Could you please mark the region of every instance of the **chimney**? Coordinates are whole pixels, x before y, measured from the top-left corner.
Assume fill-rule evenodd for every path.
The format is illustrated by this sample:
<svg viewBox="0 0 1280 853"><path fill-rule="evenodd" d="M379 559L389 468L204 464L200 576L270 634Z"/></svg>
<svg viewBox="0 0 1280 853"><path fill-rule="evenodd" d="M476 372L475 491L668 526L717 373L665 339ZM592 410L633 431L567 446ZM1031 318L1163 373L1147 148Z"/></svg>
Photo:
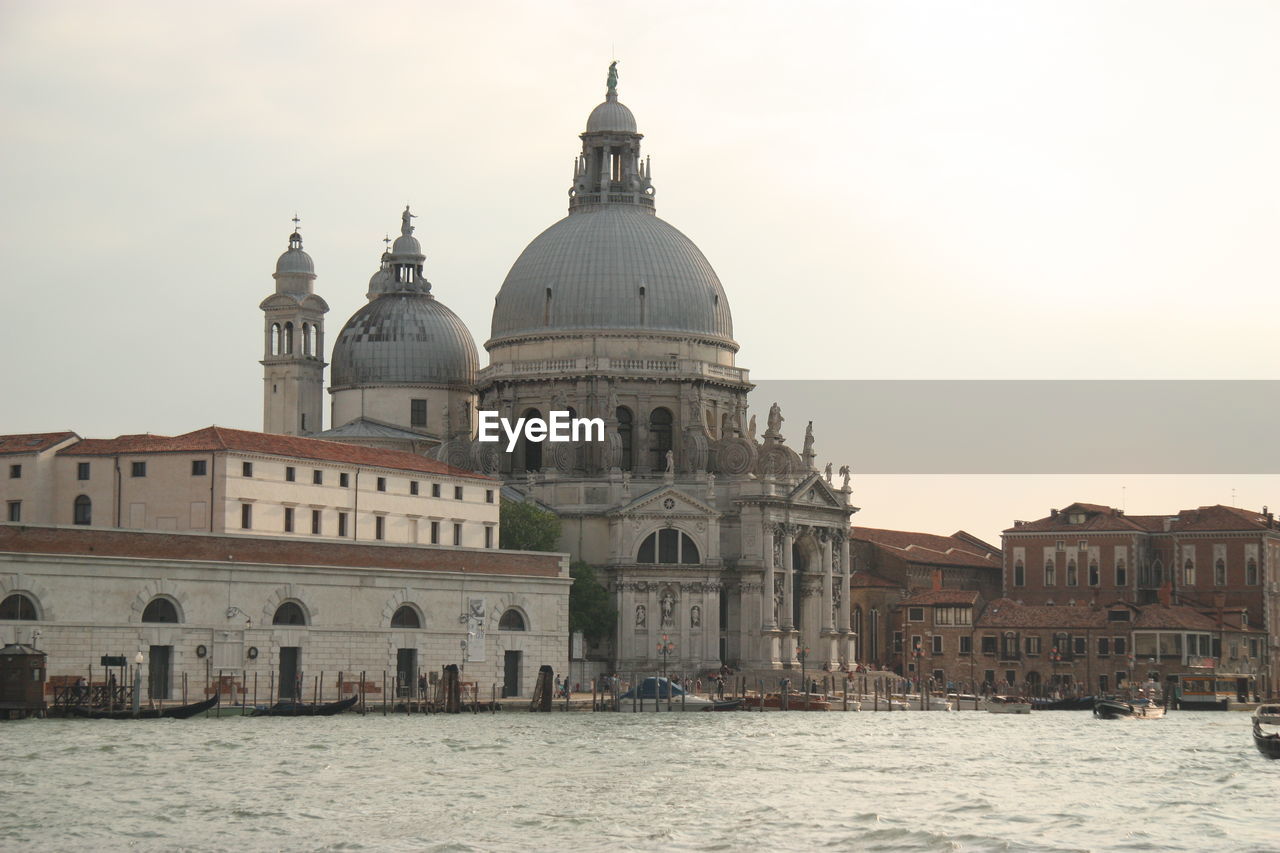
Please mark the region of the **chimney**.
<svg viewBox="0 0 1280 853"><path fill-rule="evenodd" d="M932 574L932 590L941 590L943 587L943 573L941 569L934 568Z"/></svg>
<svg viewBox="0 0 1280 853"><path fill-rule="evenodd" d="M1050 513L1050 517L1055 519L1058 515L1058 510L1056 509L1052 509L1051 507Z"/></svg>

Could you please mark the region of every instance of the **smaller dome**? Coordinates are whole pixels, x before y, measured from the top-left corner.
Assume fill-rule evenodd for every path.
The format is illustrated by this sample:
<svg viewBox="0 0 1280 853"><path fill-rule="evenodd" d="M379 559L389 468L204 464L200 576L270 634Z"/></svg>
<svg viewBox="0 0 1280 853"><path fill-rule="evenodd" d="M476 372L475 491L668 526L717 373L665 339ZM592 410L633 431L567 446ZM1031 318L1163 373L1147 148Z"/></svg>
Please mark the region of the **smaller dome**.
<svg viewBox="0 0 1280 853"><path fill-rule="evenodd" d="M289 249L279 257L276 267L276 274L302 274L315 275L314 265L310 256L302 249L301 236L296 232L290 236Z"/></svg>
<svg viewBox="0 0 1280 853"><path fill-rule="evenodd" d="M617 101L616 93L610 92L606 100L593 109L589 117L586 128L586 132L614 132L637 133L637 124L634 116L629 108Z"/></svg>
<svg viewBox="0 0 1280 853"><path fill-rule="evenodd" d="M409 234L403 234L395 240L392 246L391 254L398 256L415 256L422 257L423 254L421 245L417 238Z"/></svg>

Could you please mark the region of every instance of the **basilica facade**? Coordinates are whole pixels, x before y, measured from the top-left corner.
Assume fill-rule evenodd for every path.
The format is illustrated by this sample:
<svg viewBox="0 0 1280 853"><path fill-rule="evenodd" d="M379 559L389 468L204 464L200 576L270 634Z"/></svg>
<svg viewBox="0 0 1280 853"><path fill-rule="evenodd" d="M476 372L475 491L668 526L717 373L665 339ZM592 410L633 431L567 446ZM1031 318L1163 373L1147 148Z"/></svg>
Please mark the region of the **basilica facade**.
<svg viewBox="0 0 1280 853"><path fill-rule="evenodd" d="M595 567L608 582L619 616L610 656L615 669L653 669L667 648L669 665L689 670L731 666L758 669L850 663L854 649L849 600L851 492L848 471L816 470L813 427L788 430L778 406L748 402L753 383L739 364L728 297L712 266L690 239L656 215L656 191L634 115L618 98L616 72L611 68L605 100L590 112L570 181L568 214L537 236L517 258L498 291L482 370L468 329L432 292L408 208L402 214L401 235L383 256L368 290L369 303L347 322L334 345L330 381L332 428L322 431L316 383L323 372L323 301L314 292L314 272L296 231L277 266L277 291L262 304L266 317L264 429L423 452L454 466L503 478L509 496L540 502L561 516L563 550ZM494 411L511 420L562 411L605 421L605 441L537 442L522 439L512 452L476 440L475 411Z"/></svg>

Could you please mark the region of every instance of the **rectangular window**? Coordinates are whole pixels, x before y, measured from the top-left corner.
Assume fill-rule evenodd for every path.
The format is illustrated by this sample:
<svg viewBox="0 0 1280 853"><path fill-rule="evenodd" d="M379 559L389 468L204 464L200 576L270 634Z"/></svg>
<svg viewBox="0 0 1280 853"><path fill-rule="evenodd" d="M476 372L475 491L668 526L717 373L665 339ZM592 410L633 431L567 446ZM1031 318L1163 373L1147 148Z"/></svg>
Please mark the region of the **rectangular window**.
<svg viewBox="0 0 1280 853"><path fill-rule="evenodd" d="M895 631L893 635L893 650L895 654L901 654L903 650L903 633L900 631Z"/></svg>
<svg viewBox="0 0 1280 853"><path fill-rule="evenodd" d="M252 529L252 504L241 504L241 529Z"/></svg>
<svg viewBox="0 0 1280 853"><path fill-rule="evenodd" d="M432 521L430 531L430 540L431 544L440 544L440 522L436 521Z"/></svg>
<svg viewBox="0 0 1280 853"><path fill-rule="evenodd" d="M7 518L9 522L21 522L21 501L9 501L7 505Z"/></svg>
<svg viewBox="0 0 1280 853"><path fill-rule="evenodd" d="M485 548L493 548L493 527L485 526Z"/></svg>
<svg viewBox="0 0 1280 853"><path fill-rule="evenodd" d="M339 474L339 483L340 487L345 488L349 487L349 474L344 472Z"/></svg>
<svg viewBox="0 0 1280 853"><path fill-rule="evenodd" d="M963 635L959 637L959 653L963 655L969 655L972 651L972 637L967 635Z"/></svg>
<svg viewBox="0 0 1280 853"><path fill-rule="evenodd" d="M91 463L85 462L77 463L77 480L86 481L90 479L90 467Z"/></svg>
<svg viewBox="0 0 1280 853"><path fill-rule="evenodd" d="M1110 655L1110 639L1105 637L1101 637L1097 639L1097 653L1099 657L1105 657Z"/></svg>
<svg viewBox="0 0 1280 853"><path fill-rule="evenodd" d="M312 483L315 485L323 485L323 471L315 468L312 475Z"/></svg>
<svg viewBox="0 0 1280 853"><path fill-rule="evenodd" d="M1259 657L1259 640L1255 638L1250 638L1248 644L1250 657L1255 658Z"/></svg>
<svg viewBox="0 0 1280 853"><path fill-rule="evenodd" d="M462 524L456 522L453 526L453 544L456 546L462 546Z"/></svg>
<svg viewBox="0 0 1280 853"><path fill-rule="evenodd" d="M1086 637L1073 637L1073 653L1076 655L1087 655Z"/></svg>
<svg viewBox="0 0 1280 853"><path fill-rule="evenodd" d="M1014 585L1017 587L1021 587L1025 586L1025 567L1020 561L1015 564L1014 571Z"/></svg>
<svg viewBox="0 0 1280 853"><path fill-rule="evenodd" d="M934 610L933 625L950 625L954 624L954 608L937 606Z"/></svg>
<svg viewBox="0 0 1280 853"><path fill-rule="evenodd" d="M418 481L410 481L409 486L409 490L410 494L415 496L419 494L419 485Z"/></svg>
<svg viewBox="0 0 1280 853"><path fill-rule="evenodd" d="M1115 582L1117 587L1123 588L1127 586L1127 571L1125 562L1121 560L1116 564L1115 571Z"/></svg>
<svg viewBox="0 0 1280 853"><path fill-rule="evenodd" d="M1011 686L1015 684L1017 680L1017 675L1016 671L1012 670L1006 670L1005 673L1005 682Z"/></svg>
<svg viewBox="0 0 1280 853"><path fill-rule="evenodd" d="M931 639L932 654L937 655L941 655L943 652L943 636L934 634Z"/></svg>
<svg viewBox="0 0 1280 853"><path fill-rule="evenodd" d="M296 469L292 466L286 466L285 473L285 480L288 482L296 482Z"/></svg>
<svg viewBox="0 0 1280 853"><path fill-rule="evenodd" d="M380 516L375 516L375 539L379 540L383 540L385 536L385 517L378 515Z"/></svg>
<svg viewBox="0 0 1280 853"><path fill-rule="evenodd" d="M344 512L338 512L338 536L341 538L345 538L348 534L348 513Z"/></svg>
<svg viewBox="0 0 1280 853"><path fill-rule="evenodd" d="M131 476L137 478L146 477L147 471L147 463L144 461L135 461L131 463Z"/></svg>
<svg viewBox="0 0 1280 853"><path fill-rule="evenodd" d="M438 483L432 483L431 496L437 498L441 497L441 485Z"/></svg>
<svg viewBox="0 0 1280 853"><path fill-rule="evenodd" d="M294 509L291 507L284 507L284 531L291 534L294 530Z"/></svg>
<svg viewBox="0 0 1280 853"><path fill-rule="evenodd" d="M917 651L923 652L923 639L921 635L911 635L910 640L910 647L913 654Z"/></svg>
<svg viewBox="0 0 1280 853"><path fill-rule="evenodd" d="M411 413L410 422L412 427L427 427L427 399L411 399Z"/></svg>
<svg viewBox="0 0 1280 853"><path fill-rule="evenodd" d="M924 607L908 607L908 621L913 622L924 622Z"/></svg>
<svg viewBox="0 0 1280 853"><path fill-rule="evenodd" d="M1028 656L1039 656L1041 648L1041 638L1037 636L1029 636L1025 638L1025 651Z"/></svg>
<svg viewBox="0 0 1280 853"><path fill-rule="evenodd" d="M253 462L242 462L242 476L248 478L253 477Z"/></svg>
<svg viewBox="0 0 1280 853"><path fill-rule="evenodd" d="M983 679L985 683L990 685L994 685L995 681L995 670L984 670L984 675Z"/></svg>
<svg viewBox="0 0 1280 853"><path fill-rule="evenodd" d="M11 464L9 468L9 475L10 479L19 479L22 475L22 464Z"/></svg>
<svg viewBox="0 0 1280 853"><path fill-rule="evenodd" d="M997 651L997 637L994 635L984 635L981 639L981 653L985 655L995 655Z"/></svg>
<svg viewBox="0 0 1280 853"><path fill-rule="evenodd" d="M207 460L192 460L191 471L192 476L205 476L207 473Z"/></svg>
<svg viewBox="0 0 1280 853"><path fill-rule="evenodd" d="M463 500L463 486L454 486L454 500Z"/></svg>
<svg viewBox="0 0 1280 853"><path fill-rule="evenodd" d="M1100 692L1104 694L1108 692L1109 688L1109 680L1108 676L1104 674L1100 674L1098 677L1099 688Z"/></svg>
<svg viewBox="0 0 1280 853"><path fill-rule="evenodd" d="M319 535L322 529L321 522L322 516L320 510L313 509L311 513L311 533L315 535Z"/></svg>
<svg viewBox="0 0 1280 853"><path fill-rule="evenodd" d="M494 503L494 490L488 489L486 492L486 498L485 496L486 503L490 504Z"/></svg>
<svg viewBox="0 0 1280 853"><path fill-rule="evenodd" d="M387 479L384 477L378 477L376 483L376 487L377 491L382 492L387 492Z"/></svg>

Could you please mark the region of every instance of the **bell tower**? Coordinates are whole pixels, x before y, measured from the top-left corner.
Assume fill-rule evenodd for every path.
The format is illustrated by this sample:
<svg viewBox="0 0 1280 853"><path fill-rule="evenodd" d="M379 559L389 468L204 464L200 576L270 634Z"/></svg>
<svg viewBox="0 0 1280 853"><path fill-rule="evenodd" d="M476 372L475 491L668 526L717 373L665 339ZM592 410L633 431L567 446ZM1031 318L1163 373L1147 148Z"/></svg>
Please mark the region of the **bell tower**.
<svg viewBox="0 0 1280 853"><path fill-rule="evenodd" d="M295 228L289 238L287 250L278 259L274 275L275 292L259 304L264 313L264 413L263 432L306 436L322 431L324 352L323 318L329 309L327 303L314 292L315 273L312 259L303 249L298 227L299 219L295 216L293 220Z"/></svg>

